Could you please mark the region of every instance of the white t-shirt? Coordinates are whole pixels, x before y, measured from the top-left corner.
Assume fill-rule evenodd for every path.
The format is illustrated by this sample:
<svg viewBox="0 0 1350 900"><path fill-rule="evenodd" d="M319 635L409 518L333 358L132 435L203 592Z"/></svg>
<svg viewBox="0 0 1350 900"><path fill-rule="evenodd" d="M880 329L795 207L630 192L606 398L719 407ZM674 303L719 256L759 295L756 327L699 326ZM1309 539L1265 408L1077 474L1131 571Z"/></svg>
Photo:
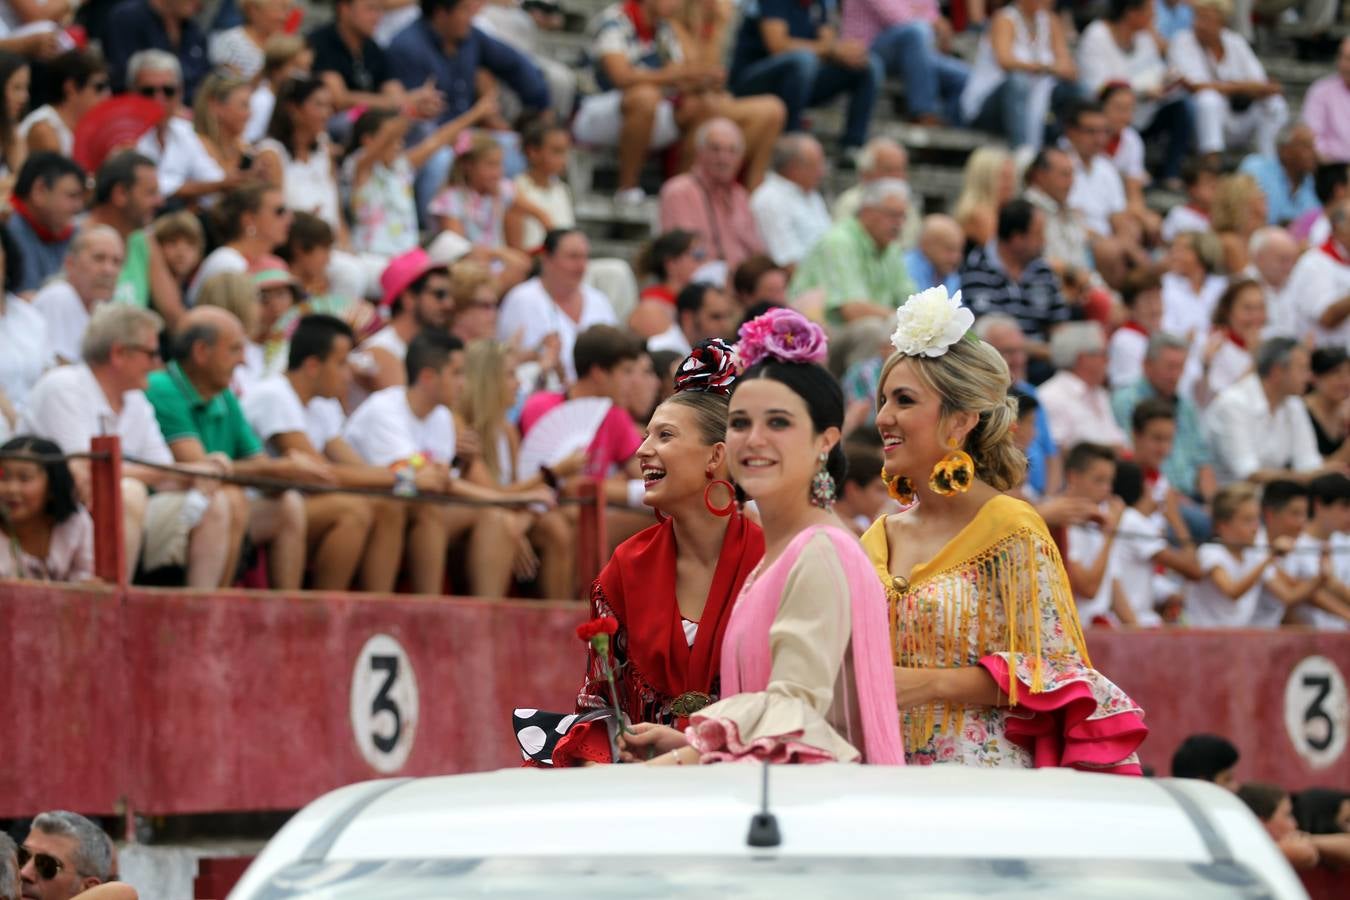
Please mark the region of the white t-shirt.
<svg viewBox="0 0 1350 900"><path fill-rule="evenodd" d="M569 228L575 226L575 219L571 193L568 185L559 178L555 178L548 187L539 187L526 173L522 173L513 180L518 196L528 200L549 215L554 228ZM527 217L524 224L522 241L526 250L532 250L542 245L545 235L543 227L534 217Z"/></svg>
<svg viewBox="0 0 1350 900"><path fill-rule="evenodd" d="M1168 59L1171 68L1194 84L1237 82L1266 82L1267 74L1248 42L1234 31L1224 28L1219 35L1224 54L1223 60L1216 60L1208 51L1201 47L1193 31L1184 30L1175 35L1169 44Z"/></svg>
<svg viewBox="0 0 1350 900"><path fill-rule="evenodd" d="M1083 525L1071 525L1067 530L1068 558L1081 567L1089 569L1095 566L1104 545L1106 536L1100 528ZM1109 558L1097 593L1089 598L1075 594L1079 618L1084 627L1091 625L1093 619L1101 616L1110 617L1112 596L1111 589L1114 572Z"/></svg>
<svg viewBox="0 0 1350 900"><path fill-rule="evenodd" d="M1318 346L1331 346L1350 347L1350 319L1344 320L1333 329L1325 329L1317 322L1327 308L1350 293L1350 267L1341 264L1319 248L1315 247L1302 254L1291 272L1286 292L1293 302L1294 336L1300 340L1311 337Z"/></svg>
<svg viewBox="0 0 1350 900"><path fill-rule="evenodd" d="M1128 53L1118 45L1110 29L1110 23L1100 18L1085 28L1079 41L1077 53L1081 82L1092 95L1098 94L1105 83L1118 80L1127 81L1137 94L1150 92L1163 86L1166 75L1166 67L1157 43L1147 30L1136 33ZM1139 103L1135 123L1147 122L1153 115L1155 103Z"/></svg>
<svg viewBox="0 0 1350 900"><path fill-rule="evenodd" d="M1260 469L1290 468L1300 472L1314 471L1323 465L1311 422L1301 398L1288 396L1272 411L1257 375L1253 373L1235 383L1211 402L1204 415L1204 428L1214 455L1215 472L1221 484L1244 479Z"/></svg>
<svg viewBox="0 0 1350 900"><path fill-rule="evenodd" d="M520 333L520 346L526 350L536 350L549 334L558 333L561 343L561 357L570 382L576 379L573 351L577 335L594 325L602 324L615 326L619 324L609 299L602 293L586 284L581 284L583 303L579 321L574 321L559 308L544 288L539 278L533 278L515 287L505 296L498 315L497 339L504 342L511 342L516 334Z"/></svg>
<svg viewBox="0 0 1350 900"><path fill-rule="evenodd" d="M247 273L249 269L248 261L239 251L227 246L220 246L209 254L199 267L188 289L187 302L189 306L195 305L201 287L210 277L224 272Z"/></svg>
<svg viewBox="0 0 1350 900"><path fill-rule="evenodd" d="M275 107L275 95L271 87L267 82L263 80L251 95L249 103L250 109L250 116L243 135L245 141L250 144L255 144L265 138Z"/></svg>
<svg viewBox="0 0 1350 900"><path fill-rule="evenodd" d="M153 128L145 133L136 144L136 150L155 162L160 192L166 199L173 196L188 182L221 182L225 176L224 171L207 150L190 121L175 117L169 121L163 145L160 144L157 130Z"/></svg>
<svg viewBox="0 0 1350 900"><path fill-rule="evenodd" d="M1177 204L1170 209L1161 226L1161 235L1164 241L1170 245L1177 235L1184 233L1209 230L1211 223L1208 215L1186 204Z"/></svg>
<svg viewBox="0 0 1350 900"><path fill-rule="evenodd" d="M314 397L304 406L286 375L272 375L256 383L243 399L241 404L246 420L260 438L270 445L271 439L280 434L303 431L314 449L322 455L330 441L340 436L345 419L340 402L332 398Z"/></svg>
<svg viewBox="0 0 1350 900"><path fill-rule="evenodd" d="M321 132L314 147L304 161L293 158L288 149L279 142L270 138L260 141L257 146L258 152L271 151L276 153L283 167L285 205L291 210L308 212L325 221L336 233L340 227L340 207L338 182L330 150L330 142L326 133Z"/></svg>
<svg viewBox="0 0 1350 900"><path fill-rule="evenodd" d="M1302 580L1315 578L1319 575L1323 551L1329 549L1333 575L1343 583L1350 584L1350 535L1335 533L1325 542L1305 532L1296 540L1294 550L1280 561L1281 569L1291 577ZM1293 620L1323 630L1341 631L1350 630L1350 624L1340 617L1321 609L1309 601L1294 607Z"/></svg>
<svg viewBox="0 0 1350 900"><path fill-rule="evenodd" d="M1113 162L1103 154L1099 154L1092 159L1090 165L1085 165L1076 151L1066 141L1062 143L1074 165L1074 178L1068 200L1068 206L1082 215L1084 223L1090 231L1106 237L1114 234L1109 217L1126 210L1127 202L1123 181Z"/></svg>
<svg viewBox="0 0 1350 900"><path fill-rule="evenodd" d="M40 379L30 395L30 402L21 414L19 431L44 437L56 443L64 453L88 452L93 437L116 434L121 440L121 450L124 455L162 464L172 464L173 457L159 427L152 406L141 389L123 393L121 414L113 411L103 390L87 365L79 364L53 369Z"/></svg>
<svg viewBox="0 0 1350 900"><path fill-rule="evenodd" d="M394 386L375 392L349 417L341 435L371 465L387 466L420 452L432 461L449 464L455 455L456 434L452 413L444 406L437 406L425 418L419 419L414 416L407 402L407 387Z"/></svg>
<svg viewBox="0 0 1350 900"><path fill-rule="evenodd" d="M1240 628L1252 626L1255 620L1258 601L1262 586L1270 573L1268 569L1255 584L1235 600L1223 594L1209 577L1188 585L1187 608L1189 624L1195 627L1222 628ZM1216 568L1222 569L1232 581L1240 581L1266 560L1269 551L1256 547L1243 548L1240 560L1222 545L1210 543L1200 546L1197 556L1200 568L1208 574Z"/></svg>
<svg viewBox="0 0 1350 900"><path fill-rule="evenodd" d="M48 284L33 297L32 304L42 316L46 324L48 337L52 351L64 362L71 363L81 361L81 343L91 315L74 289L67 281L59 280Z"/></svg>
<svg viewBox="0 0 1350 900"><path fill-rule="evenodd" d="M1108 380L1111 386L1117 389L1137 381L1142 375L1142 366L1147 352L1150 336L1132 328L1120 327L1113 332L1108 344Z"/></svg>
<svg viewBox="0 0 1350 900"><path fill-rule="evenodd" d="M1270 586L1270 579L1264 579L1262 584L1252 622L1252 627L1275 628L1281 625L1286 612L1286 607L1274 594ZM1310 545L1312 549L1312 574L1316 575L1318 554L1320 550L1320 543L1305 533L1301 533L1294 541L1295 552L1278 559L1273 566L1286 576L1297 579L1305 577L1300 573L1301 565L1300 557L1307 553ZM1270 542L1267 533L1262 526L1256 540L1257 546L1265 546Z"/></svg>
<svg viewBox="0 0 1350 900"><path fill-rule="evenodd" d="M74 147L74 133L61 118L54 106L48 104L39 107L28 114L20 123L17 132L19 138L26 141L33 126L40 122L46 124L52 128L58 138L59 152L65 156L72 156Z"/></svg>
<svg viewBox="0 0 1350 900"><path fill-rule="evenodd" d="M1146 184L1150 180L1145 167L1145 150L1142 138L1138 131L1130 126L1126 126L1121 132L1120 140L1115 152L1108 157L1122 178L1135 179Z"/></svg>
<svg viewBox="0 0 1350 900"><path fill-rule="evenodd" d="M1210 331L1213 311L1228 282L1224 276L1210 275L1205 278L1198 292L1193 289L1189 281L1182 276L1169 272L1161 275L1163 308L1162 327L1164 332L1181 337L1207 336Z"/></svg>
<svg viewBox="0 0 1350 900"><path fill-rule="evenodd" d="M1111 573L1127 598L1140 626L1155 626L1163 624L1161 618L1156 611L1153 581L1155 566L1152 558L1168 546L1163 530L1157 521L1133 508L1126 508L1121 518L1117 537L1112 549Z"/></svg>
<svg viewBox="0 0 1350 900"><path fill-rule="evenodd" d="M43 316L27 301L9 293L4 300L4 310L0 317L0 387L16 409L21 410L30 390L44 372L56 362Z"/></svg>

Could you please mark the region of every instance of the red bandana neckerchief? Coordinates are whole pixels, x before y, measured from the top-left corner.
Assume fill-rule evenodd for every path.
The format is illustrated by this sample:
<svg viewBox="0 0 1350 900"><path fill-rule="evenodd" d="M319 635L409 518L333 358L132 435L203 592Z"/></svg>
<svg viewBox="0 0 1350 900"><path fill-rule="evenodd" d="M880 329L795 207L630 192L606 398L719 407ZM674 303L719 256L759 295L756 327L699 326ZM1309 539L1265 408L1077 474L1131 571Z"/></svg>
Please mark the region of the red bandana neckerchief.
<svg viewBox="0 0 1350 900"><path fill-rule="evenodd" d="M655 37L655 27L648 19L640 4L637 0L626 0L623 7L625 15L630 19L640 40L645 43L651 43Z"/></svg>
<svg viewBox="0 0 1350 900"><path fill-rule="evenodd" d="M1105 155L1113 158L1116 154L1121 144L1123 136L1123 130L1109 139L1104 150Z"/></svg>
<svg viewBox="0 0 1350 900"><path fill-rule="evenodd" d="M24 220L43 243L49 244L58 243L69 240L75 230L73 222L59 233L53 232L39 222L23 200L17 196L12 196L10 202L12 209Z"/></svg>
<svg viewBox="0 0 1350 900"><path fill-rule="evenodd" d="M1343 266L1350 266L1350 259L1334 237L1330 237L1321 247L1322 252L1326 254Z"/></svg>
<svg viewBox="0 0 1350 900"><path fill-rule="evenodd" d="M1245 350L1248 346L1246 340L1238 333L1230 327L1225 327L1224 331L1229 341L1241 348Z"/></svg>

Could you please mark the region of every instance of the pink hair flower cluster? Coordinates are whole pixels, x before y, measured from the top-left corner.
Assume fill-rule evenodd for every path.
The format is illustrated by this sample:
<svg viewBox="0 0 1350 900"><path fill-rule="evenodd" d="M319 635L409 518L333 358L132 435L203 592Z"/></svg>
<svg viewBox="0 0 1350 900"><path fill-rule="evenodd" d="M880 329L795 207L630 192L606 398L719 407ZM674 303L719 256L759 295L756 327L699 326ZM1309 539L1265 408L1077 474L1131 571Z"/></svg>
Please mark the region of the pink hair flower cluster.
<svg viewBox="0 0 1350 900"><path fill-rule="evenodd" d="M743 367L747 369L768 358L787 363L821 364L826 360L828 348L828 338L820 327L796 311L779 307L771 310L740 326L737 354Z"/></svg>

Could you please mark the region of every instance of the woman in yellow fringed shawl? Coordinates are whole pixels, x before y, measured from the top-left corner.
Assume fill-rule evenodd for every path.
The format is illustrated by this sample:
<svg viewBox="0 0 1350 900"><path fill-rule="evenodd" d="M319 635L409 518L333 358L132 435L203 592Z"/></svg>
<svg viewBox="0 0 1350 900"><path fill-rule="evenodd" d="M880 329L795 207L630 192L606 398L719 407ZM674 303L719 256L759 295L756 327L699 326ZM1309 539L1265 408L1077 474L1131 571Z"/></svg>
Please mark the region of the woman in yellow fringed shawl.
<svg viewBox="0 0 1350 900"><path fill-rule="evenodd" d="M966 333L973 316L941 287L914 296L899 310L894 352L881 370L876 421L885 450L885 478L906 511L877 520L861 539L888 593L897 690L907 762L1020 767L1065 766L1132 774L1140 771L1135 751L1147 733L1141 709L1115 685L1091 667L1068 580L1059 553L1042 519L1028 504L1003 494L1023 479L1027 461L1013 441L1017 405L1007 394L1011 381L1005 362L993 348Z"/></svg>

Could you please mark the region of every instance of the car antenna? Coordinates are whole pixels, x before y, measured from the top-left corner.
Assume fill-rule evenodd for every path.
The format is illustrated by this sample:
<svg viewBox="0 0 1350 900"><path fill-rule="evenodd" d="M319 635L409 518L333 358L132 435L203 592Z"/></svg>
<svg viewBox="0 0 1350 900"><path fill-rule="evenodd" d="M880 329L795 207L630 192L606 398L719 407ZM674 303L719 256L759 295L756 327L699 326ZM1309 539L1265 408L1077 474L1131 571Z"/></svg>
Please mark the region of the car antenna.
<svg viewBox="0 0 1350 900"><path fill-rule="evenodd" d="M782 840L777 820L769 810L769 776L770 764L766 761L763 766L761 797L761 810L752 817L746 844L751 847L767 848L781 846Z"/></svg>

